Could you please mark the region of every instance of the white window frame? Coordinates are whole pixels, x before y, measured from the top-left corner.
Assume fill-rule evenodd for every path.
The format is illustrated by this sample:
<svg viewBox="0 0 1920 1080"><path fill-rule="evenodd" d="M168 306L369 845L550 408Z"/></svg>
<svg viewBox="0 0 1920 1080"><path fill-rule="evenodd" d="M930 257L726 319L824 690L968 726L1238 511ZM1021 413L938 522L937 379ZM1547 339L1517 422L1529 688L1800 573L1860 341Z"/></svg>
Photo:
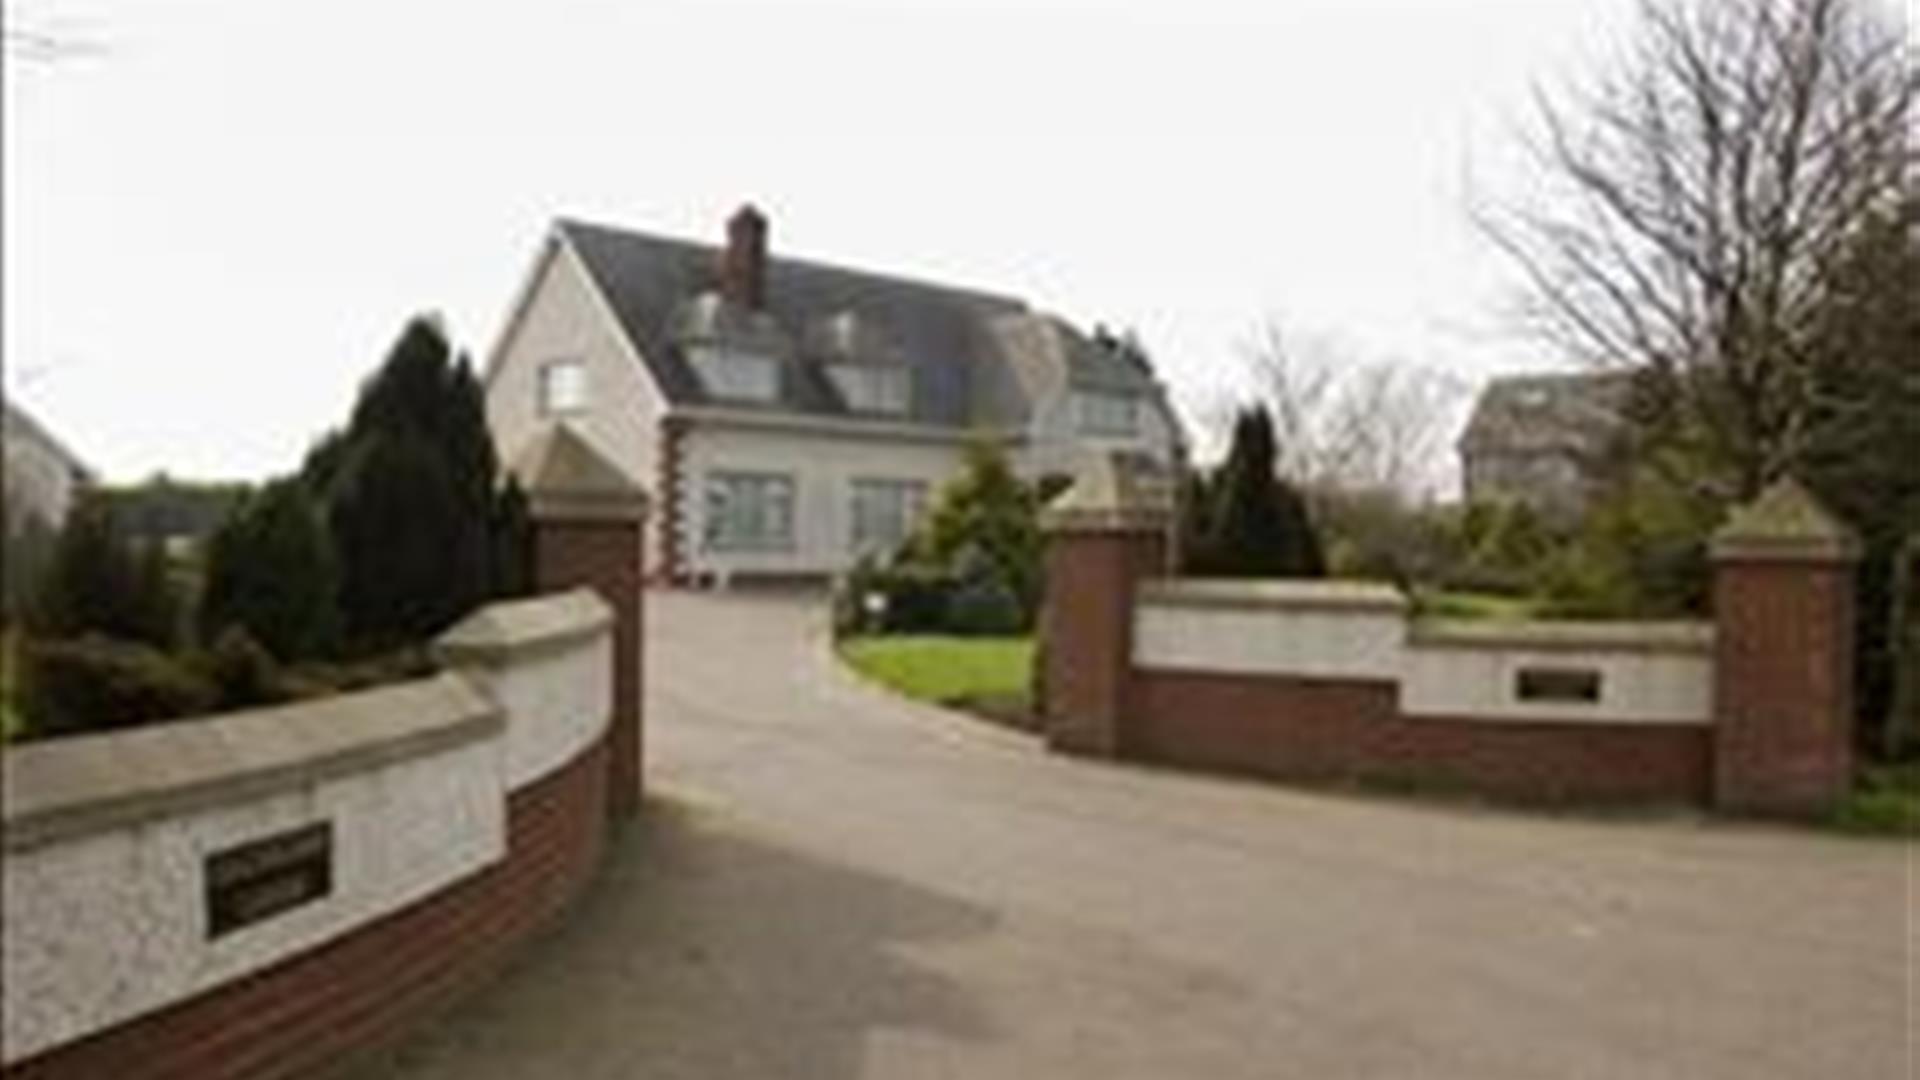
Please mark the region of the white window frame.
<svg viewBox="0 0 1920 1080"><path fill-rule="evenodd" d="M794 551L797 508L797 485L792 474L761 471L724 469L707 472L703 485L702 541L704 550L715 552L757 552L780 553ZM752 514L760 526L752 531L735 529L746 518L733 514L728 502L738 498L760 499L762 504Z"/></svg>
<svg viewBox="0 0 1920 1080"><path fill-rule="evenodd" d="M1120 391L1088 390L1076 390L1073 396L1076 426L1083 434L1119 437L1136 437L1141 431L1142 400L1139 395Z"/></svg>
<svg viewBox="0 0 1920 1080"><path fill-rule="evenodd" d="M564 357L548 361L540 366L537 379L537 402L539 413L544 416L563 416L584 413L589 408L590 392L586 362L580 357ZM563 395L559 376L573 375L571 395Z"/></svg>
<svg viewBox="0 0 1920 1080"><path fill-rule="evenodd" d="M903 366L868 364L834 364L829 366L830 378L849 408L857 412L893 415L902 415L909 411L911 399L911 371Z"/></svg>
<svg viewBox="0 0 1920 1080"><path fill-rule="evenodd" d="M757 353L735 350L716 345L700 345L689 350L688 357L702 385L708 393L717 398L736 401L771 402L779 399L781 383L779 362L776 358Z"/></svg>
<svg viewBox="0 0 1920 1080"><path fill-rule="evenodd" d="M924 513L928 502L929 485L924 480L875 477L856 477L851 481L849 489L849 546L856 555L892 553L910 535ZM896 517L895 528L878 532L864 528L875 519L863 496L879 494L898 499L897 507L888 509L890 516ZM897 533L883 536L882 532Z"/></svg>

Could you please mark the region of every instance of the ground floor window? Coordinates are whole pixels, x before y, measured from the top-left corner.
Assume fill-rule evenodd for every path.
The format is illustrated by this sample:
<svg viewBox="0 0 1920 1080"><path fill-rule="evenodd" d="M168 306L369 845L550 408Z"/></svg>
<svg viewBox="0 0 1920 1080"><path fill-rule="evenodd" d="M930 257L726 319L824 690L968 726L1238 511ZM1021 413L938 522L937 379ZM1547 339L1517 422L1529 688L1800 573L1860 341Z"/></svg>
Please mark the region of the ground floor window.
<svg viewBox="0 0 1920 1080"><path fill-rule="evenodd" d="M773 473L727 471L708 474L705 488L704 547L713 551L791 551L794 543L794 482L791 476Z"/></svg>
<svg viewBox="0 0 1920 1080"><path fill-rule="evenodd" d="M851 499L851 546L856 555L886 555L892 553L908 536L918 519L926 500L927 484L912 480L860 479L853 481Z"/></svg>

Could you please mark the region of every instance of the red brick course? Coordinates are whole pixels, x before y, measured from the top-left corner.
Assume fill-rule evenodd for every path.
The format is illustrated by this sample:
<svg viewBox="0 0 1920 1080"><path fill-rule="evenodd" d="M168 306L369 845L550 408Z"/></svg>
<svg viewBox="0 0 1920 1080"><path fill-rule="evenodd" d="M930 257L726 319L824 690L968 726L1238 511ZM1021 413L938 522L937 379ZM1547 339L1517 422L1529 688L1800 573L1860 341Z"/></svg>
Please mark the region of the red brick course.
<svg viewBox="0 0 1920 1080"><path fill-rule="evenodd" d="M508 848L504 860L415 904L277 965L175 1005L14 1064L3 1072L9 1080L254 1080L314 1076L348 1055L386 1042L487 979L519 943L546 926L583 890L598 863L606 831L607 744L602 740L560 769L511 795L508 806Z"/></svg>
<svg viewBox="0 0 1920 1080"><path fill-rule="evenodd" d="M533 543L535 583L541 592L555 592L581 586L594 588L614 611L612 693L613 710L609 738L609 812L623 817L637 810L642 793L644 748L642 628L644 589L641 547L643 522L634 520L550 519L537 522Z"/></svg>
<svg viewBox="0 0 1920 1080"><path fill-rule="evenodd" d="M1394 684L1137 669L1132 678L1133 701L1122 722L1120 744L1123 757L1204 769L1313 781L1375 781L1466 790L1515 801L1570 803L1704 803L1710 788L1711 733L1706 727L1617 723L1538 722L1400 716Z"/></svg>
<svg viewBox="0 0 1920 1080"><path fill-rule="evenodd" d="M1072 752L1105 755L1117 751L1118 721L1129 694L1132 613L1135 581L1162 572L1165 555L1164 539L1154 534L1088 531L1055 535L1047 548L1047 593L1041 617L1041 636L1045 644L1041 677L1051 746Z"/></svg>
<svg viewBox="0 0 1920 1080"><path fill-rule="evenodd" d="M1718 566L1715 580L1716 640L1716 690L1715 801L1721 806L1735 811L1802 816L1830 806L1849 786L1853 769L1853 565L1843 562L1725 560Z"/></svg>

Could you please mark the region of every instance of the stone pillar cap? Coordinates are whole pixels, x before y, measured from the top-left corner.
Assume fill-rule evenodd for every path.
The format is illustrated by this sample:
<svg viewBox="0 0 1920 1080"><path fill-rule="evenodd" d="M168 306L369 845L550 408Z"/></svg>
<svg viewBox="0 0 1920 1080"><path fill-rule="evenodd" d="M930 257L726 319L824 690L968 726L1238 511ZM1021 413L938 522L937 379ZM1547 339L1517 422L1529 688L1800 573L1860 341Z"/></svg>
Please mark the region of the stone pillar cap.
<svg viewBox="0 0 1920 1080"><path fill-rule="evenodd" d="M1148 455L1127 451L1112 451L1096 455L1078 472L1072 485L1041 512L1040 525L1047 532L1128 532L1157 531L1166 527L1173 515L1173 473Z"/></svg>
<svg viewBox="0 0 1920 1080"><path fill-rule="evenodd" d="M526 491L535 520L565 519L638 520L646 515L649 499L643 487L566 422L556 422L542 429L519 450L507 467Z"/></svg>
<svg viewBox="0 0 1920 1080"><path fill-rule="evenodd" d="M1858 536L1793 477L1784 477L1768 487L1756 500L1734 511L1712 537L1711 550L1714 559L1740 561L1854 561L1861 557Z"/></svg>

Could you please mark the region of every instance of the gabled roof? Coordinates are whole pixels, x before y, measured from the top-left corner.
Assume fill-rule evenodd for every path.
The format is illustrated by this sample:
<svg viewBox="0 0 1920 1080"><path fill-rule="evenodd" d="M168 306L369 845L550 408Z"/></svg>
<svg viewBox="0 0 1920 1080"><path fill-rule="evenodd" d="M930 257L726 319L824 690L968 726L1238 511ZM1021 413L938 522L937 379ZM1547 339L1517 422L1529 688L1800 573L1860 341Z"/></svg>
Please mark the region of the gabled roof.
<svg viewBox="0 0 1920 1080"><path fill-rule="evenodd" d="M993 390L1030 358L1017 356L1021 338L998 329L1005 320L1045 322L1045 332L1024 336L1057 354L1049 362L1070 364L1074 380L1152 388L1152 377L1120 355L1107 356L1064 322L1034 312L1021 299L979 290L941 285L769 254L766 265L765 315L786 346L782 399L762 409L861 418L844 403L823 369L827 363L849 359L906 363L914 372L908 422L950 427L1019 423L1018 405ZM556 234L578 257L667 398L677 405L727 404L709 399L685 356L686 327L715 323L716 315L701 308L716 301L718 250L712 245L564 219L556 223ZM856 344L862 356L845 356L849 344Z"/></svg>
<svg viewBox="0 0 1920 1080"><path fill-rule="evenodd" d="M91 478L94 474L88 466L10 397L0 397L0 423L9 439L18 438L38 445L63 462L71 472L80 477Z"/></svg>
<svg viewBox="0 0 1920 1080"><path fill-rule="evenodd" d="M1506 376L1492 379L1481 392L1459 444L1462 452L1565 453L1590 453L1617 430L1628 401L1631 375L1615 372Z"/></svg>

